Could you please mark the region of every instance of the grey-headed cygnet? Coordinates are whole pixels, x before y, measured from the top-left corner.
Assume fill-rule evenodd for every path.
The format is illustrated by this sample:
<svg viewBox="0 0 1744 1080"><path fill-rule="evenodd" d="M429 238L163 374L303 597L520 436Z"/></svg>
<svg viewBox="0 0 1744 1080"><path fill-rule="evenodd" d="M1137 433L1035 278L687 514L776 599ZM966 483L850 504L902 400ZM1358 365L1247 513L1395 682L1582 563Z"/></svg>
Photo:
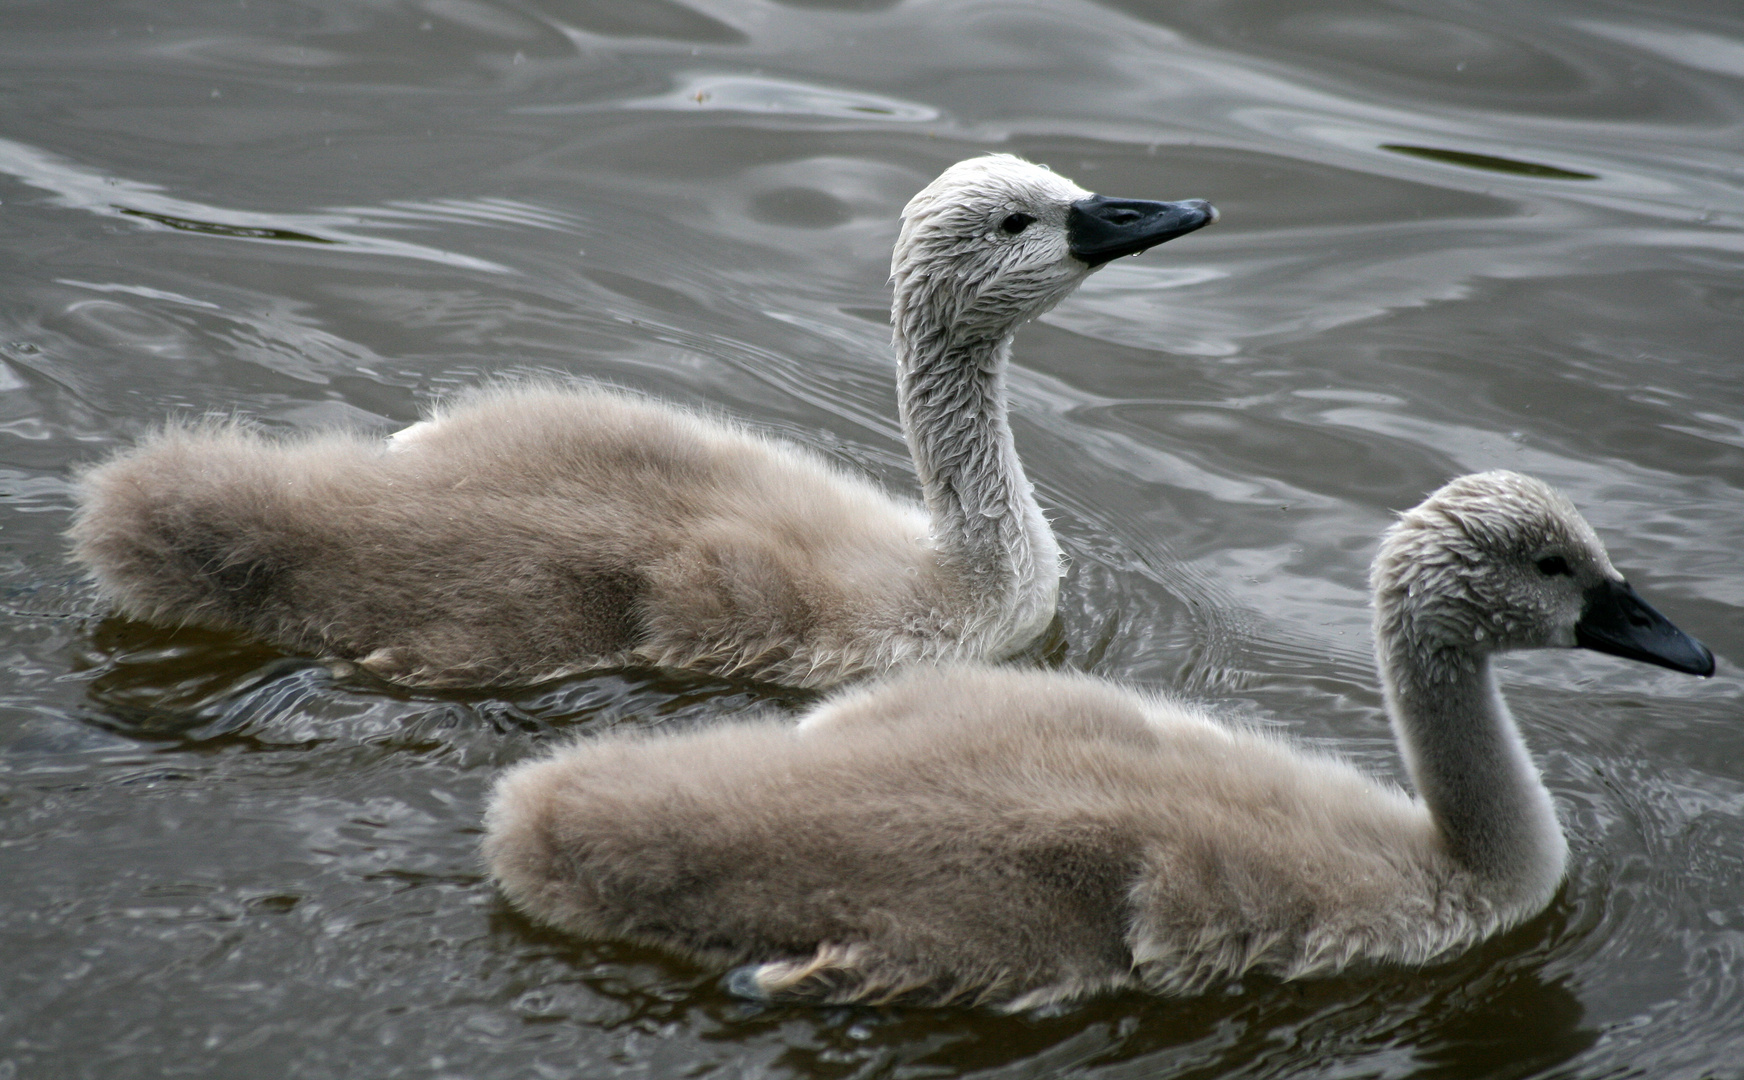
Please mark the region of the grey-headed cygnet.
<svg viewBox="0 0 1744 1080"><path fill-rule="evenodd" d="M922 668L826 699L795 727L772 720L588 739L511 770L498 782L487 815L487 864L510 903L539 921L576 934L645 943L736 968L728 986L745 995L774 1000L984 1002L1018 1010L1122 986L1186 995L1252 970L1287 979L1329 973L1361 960L1420 965L1463 949L1544 909L1563 878L1566 846L1549 796L1494 681L1492 656L1508 649L1582 646L1706 676L1714 657L1643 602L1611 564L1594 532L1564 497L1525 475L1492 471L1451 481L1389 529L1373 566L1376 654L1388 712L1417 797L1342 761L1223 721L1200 710L1081 675L963 665Z"/></svg>
<svg viewBox="0 0 1744 1080"><path fill-rule="evenodd" d="M1007 361L1016 329L1062 300L1098 266L1200 228L1217 218L1208 203L1110 200L1017 157L996 154L955 164L908 202L891 264L900 413L924 493L924 508L833 466L813 453L722 420L606 389L520 383L475 390L383 443L351 432L276 440L234 423L175 424L81 476L73 551L127 616L241 629L288 649L354 661L383 678L428 685L524 683L603 666L657 664L815 687L911 661L1004 657L1036 638L1054 617L1060 552L1017 457L1007 419Z"/></svg>

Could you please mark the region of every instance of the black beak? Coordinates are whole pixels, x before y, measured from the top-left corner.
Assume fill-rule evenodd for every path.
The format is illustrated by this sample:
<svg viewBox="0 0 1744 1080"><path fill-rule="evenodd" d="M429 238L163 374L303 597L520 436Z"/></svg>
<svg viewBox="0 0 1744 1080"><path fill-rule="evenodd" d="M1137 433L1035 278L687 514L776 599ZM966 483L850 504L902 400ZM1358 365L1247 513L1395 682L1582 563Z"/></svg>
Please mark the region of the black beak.
<svg viewBox="0 0 1744 1080"><path fill-rule="evenodd" d="M1662 666L1678 671L1705 677L1715 672L1715 658L1706 647L1680 630L1639 596L1626 581L1607 581L1586 591L1583 614L1576 626L1577 646Z"/></svg>
<svg viewBox="0 0 1744 1080"><path fill-rule="evenodd" d="M1119 257L1140 252L1163 242L1196 230L1218 220L1218 212L1206 201L1197 199L1175 202L1111 199L1100 194L1072 203L1067 220L1069 250L1074 256L1094 267Z"/></svg>

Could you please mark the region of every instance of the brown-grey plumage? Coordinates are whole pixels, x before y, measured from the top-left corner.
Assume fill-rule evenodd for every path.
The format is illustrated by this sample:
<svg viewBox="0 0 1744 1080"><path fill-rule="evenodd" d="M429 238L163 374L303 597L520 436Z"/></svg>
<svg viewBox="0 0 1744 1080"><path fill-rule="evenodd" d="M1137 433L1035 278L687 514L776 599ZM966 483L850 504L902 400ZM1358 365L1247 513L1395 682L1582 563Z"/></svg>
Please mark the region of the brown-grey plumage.
<svg viewBox="0 0 1744 1080"><path fill-rule="evenodd" d="M1053 306L1107 259L1151 246L1215 220L1207 204L1116 202L1006 154L956 164L908 203L891 267L901 416L921 479L925 508L895 497L799 448L710 417L599 388L514 383L472 392L383 443L343 432L274 441L234 422L175 425L82 475L73 549L124 613L149 620L240 628L290 649L353 660L387 679L427 684L527 682L596 667L645 663L817 686L911 661L1008 656L1051 621L1058 589L1059 551L1017 458L1006 416L1005 371L1017 327Z"/></svg>
<svg viewBox="0 0 1744 1080"><path fill-rule="evenodd" d="M635 940L738 968L730 985L749 996L822 1000L974 1001L1020 1009L1119 986L1188 994L1253 969L1292 979L1367 961L1422 964L1464 948L1543 909L1562 878L1566 847L1552 805L1489 673L1497 649L1573 645L1594 626L1634 625L1643 639L1594 646L1709 675L1713 657L1629 593L1584 520L1550 488L1514 473L1487 473L1451 482L1389 530L1374 566L1378 658L1397 735L1421 800L1348 764L1179 704L1079 675L965 666L922 668L832 697L793 727L771 720L586 740L504 774L487 811L486 861L510 902L540 921L580 935Z"/></svg>

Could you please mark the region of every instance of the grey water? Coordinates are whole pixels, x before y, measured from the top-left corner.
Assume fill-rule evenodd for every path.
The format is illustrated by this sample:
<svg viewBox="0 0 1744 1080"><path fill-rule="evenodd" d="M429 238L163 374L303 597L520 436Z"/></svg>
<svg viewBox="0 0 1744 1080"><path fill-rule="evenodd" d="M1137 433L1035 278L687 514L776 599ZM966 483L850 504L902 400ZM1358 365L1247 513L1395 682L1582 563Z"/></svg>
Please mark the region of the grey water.
<svg viewBox="0 0 1744 1080"><path fill-rule="evenodd" d="M1187 0L118 0L114 3L7 1L0 12L0 1078L69 1077L1720 1077L1744 1076L1744 366L1744 10L1710 0ZM646 950L554 937L507 910L475 857L481 801L495 770L568 736L804 707L805 695L706 679L618 671L507 693L408 693L223 634L114 620L64 554L74 472L175 414L243 413L278 431L405 425L442 393L509 371L588 377L735 414L912 493L894 408L884 276L902 202L951 161L994 150L1024 154L1111 196L1213 199L1221 224L1105 270L1018 339L1013 377L1019 448L1071 559L1057 628L1022 662L1075 668L1189 696L1400 777L1369 659L1365 566L1390 516L1457 472L1507 466L1558 484L1585 511L1638 589L1721 657L1707 682L1588 653L1510 657L1503 681L1572 839L1571 877L1547 914L1449 964L1291 984L1253 978L1189 1001L1117 995L1041 1016L967 1010L750 1008L723 992L718 974Z"/></svg>

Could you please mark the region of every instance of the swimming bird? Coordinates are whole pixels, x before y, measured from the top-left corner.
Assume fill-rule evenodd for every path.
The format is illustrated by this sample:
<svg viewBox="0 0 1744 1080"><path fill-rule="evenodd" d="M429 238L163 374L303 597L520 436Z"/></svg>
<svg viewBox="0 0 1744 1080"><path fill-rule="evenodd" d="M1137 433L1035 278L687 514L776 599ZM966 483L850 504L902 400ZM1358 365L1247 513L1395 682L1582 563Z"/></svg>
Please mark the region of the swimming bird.
<svg viewBox="0 0 1744 1080"><path fill-rule="evenodd" d="M650 731L589 738L501 776L488 806L483 854L508 902L540 922L584 937L625 939L734 968L727 986L751 998L819 1002L974 1002L1022 1010L1121 987L1190 995L1252 971L1287 979L1330 973L1365 961L1419 966L1450 955L1542 911L1562 881L1567 849L1555 809L1495 682L1492 657L1509 649L1580 646L1706 676L1714 657L1645 603L1612 565L1592 529L1561 494L1521 474L1493 471L1451 481L1388 530L1373 565L1375 651L1391 724L1416 796L1347 763L1190 706L1083 675L974 665L925 666L838 692L793 724L761 719L672 734Z"/></svg>
<svg viewBox="0 0 1744 1080"><path fill-rule="evenodd" d="M1017 456L1007 418L1006 380L1012 339L1020 325L1053 307L1098 267L1214 222L1209 203L1124 200L1095 195L1047 169L1001 153L954 164L907 203L892 260L892 315L901 421L918 471L925 507L891 495L805 449L722 419L600 387L511 382L475 390L383 443L355 432L272 439L233 421L173 425L80 476L73 551L122 613L149 621L240 629L290 650L350 661L388 680L425 685L528 683L601 666L653 665L816 687L911 661L1006 657L1039 635L1055 614L1061 553Z"/></svg>

